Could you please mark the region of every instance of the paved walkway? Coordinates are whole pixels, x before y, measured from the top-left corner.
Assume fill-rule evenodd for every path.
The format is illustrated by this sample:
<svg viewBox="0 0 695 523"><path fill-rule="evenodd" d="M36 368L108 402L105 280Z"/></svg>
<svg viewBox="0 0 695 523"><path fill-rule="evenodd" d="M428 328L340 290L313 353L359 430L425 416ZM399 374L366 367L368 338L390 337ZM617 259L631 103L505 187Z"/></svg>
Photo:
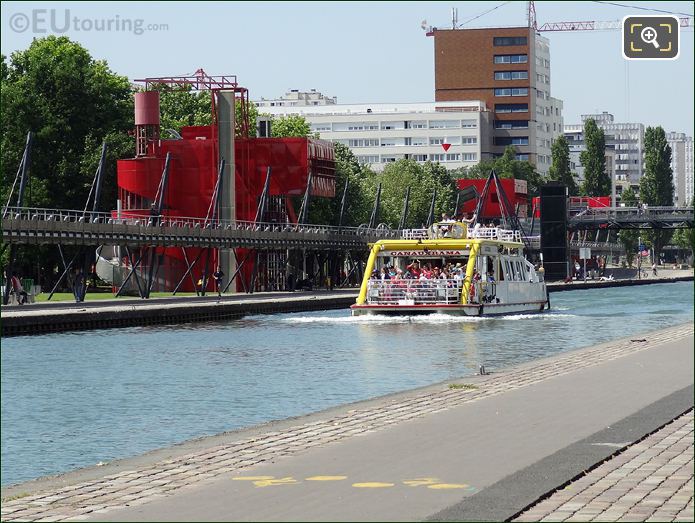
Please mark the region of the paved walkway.
<svg viewBox="0 0 695 523"><path fill-rule="evenodd" d="M623 452L609 460L539 503L519 516L513 521L578 521L685 521L692 522L695 518L693 499L693 477L694 473L693 452L694 419L692 410L661 429L629 447Z"/></svg>
<svg viewBox="0 0 695 523"><path fill-rule="evenodd" d="M229 435L226 442L148 462L105 469L102 476L67 475L44 485L21 485L2 493L18 497L2 503L2 521L50 521L83 519L128 520L420 520L472 497L514 472L521 470L693 383L693 323L531 362L501 373L468 379L454 387L444 384L310 417L304 423L288 422L277 430L241 432ZM509 517L588 466L575 471L569 466L569 476L544 487L542 481L533 481L535 490L519 498Z"/></svg>

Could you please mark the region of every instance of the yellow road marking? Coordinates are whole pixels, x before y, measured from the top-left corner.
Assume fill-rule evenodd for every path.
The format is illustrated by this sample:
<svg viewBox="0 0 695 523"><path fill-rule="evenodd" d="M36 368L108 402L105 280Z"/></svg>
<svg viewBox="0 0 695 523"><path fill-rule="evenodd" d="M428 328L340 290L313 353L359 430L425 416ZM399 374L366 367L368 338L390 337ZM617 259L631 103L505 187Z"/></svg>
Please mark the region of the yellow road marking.
<svg viewBox="0 0 695 523"><path fill-rule="evenodd" d="M423 486L428 485L432 485L440 482L440 480L436 478L415 478L417 479L407 480L403 481L404 484L413 487Z"/></svg>
<svg viewBox="0 0 695 523"><path fill-rule="evenodd" d="M269 479L259 480L253 482L256 487L264 487L280 485L294 484L299 483L294 478L290 477L284 477L286 478Z"/></svg>
<svg viewBox="0 0 695 523"><path fill-rule="evenodd" d="M352 486L356 488L382 488L393 487L395 483L372 482L366 482L362 483L353 483Z"/></svg>
<svg viewBox="0 0 695 523"><path fill-rule="evenodd" d="M427 488L432 489L464 489L469 487L469 485L465 484L442 483L438 484L429 485Z"/></svg>
<svg viewBox="0 0 695 523"><path fill-rule="evenodd" d="M347 476L314 476L310 477L304 479L307 481L338 481L347 479Z"/></svg>
<svg viewBox="0 0 695 523"><path fill-rule="evenodd" d="M274 478L274 476L245 476L247 477L241 476L243 477L233 477L232 480L239 481L254 481L265 480L269 480Z"/></svg>

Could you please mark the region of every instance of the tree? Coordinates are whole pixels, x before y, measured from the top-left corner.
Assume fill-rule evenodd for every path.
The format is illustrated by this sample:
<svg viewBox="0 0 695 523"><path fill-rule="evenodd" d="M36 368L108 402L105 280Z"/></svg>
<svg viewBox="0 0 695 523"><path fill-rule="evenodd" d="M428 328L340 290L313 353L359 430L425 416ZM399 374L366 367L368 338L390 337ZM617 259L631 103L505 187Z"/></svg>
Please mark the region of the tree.
<svg viewBox="0 0 695 523"><path fill-rule="evenodd" d="M629 267L632 267L633 261L639 245L639 230L623 229L618 232L618 238L624 247L626 255L626 259ZM633 207L637 205L637 197L630 186L621 193L621 202L626 205L624 206Z"/></svg>
<svg viewBox="0 0 695 523"><path fill-rule="evenodd" d="M381 201L379 222L395 227L399 224L401 216L406 189L410 186L410 201L406 227L419 227L427 221L433 192L436 188L437 193L435 204L435 219L439 219L442 213L453 213L455 200L455 182L450 172L444 167L438 163L426 162L422 164L410 159L403 159L387 164L382 172L365 177L363 181L365 203L371 212L378 184L382 185Z"/></svg>
<svg viewBox="0 0 695 523"><path fill-rule="evenodd" d="M605 165L605 136L603 130L599 128L593 119L586 119L584 127L585 150L580 153L580 161L584 169L584 182L582 186L582 192L588 196L605 196L611 193L612 186L610 177L606 174Z"/></svg>
<svg viewBox="0 0 695 523"><path fill-rule="evenodd" d="M212 121L212 114L211 97L209 91L193 91L190 86L181 87L164 84L153 84L150 89L160 91L160 103L161 127L163 134L170 129L179 133L184 126L210 125Z"/></svg>
<svg viewBox="0 0 695 523"><path fill-rule="evenodd" d="M672 242L677 246L685 251L689 251L691 260L695 253L695 228L690 228L684 229L679 229L673 234Z"/></svg>
<svg viewBox="0 0 695 523"><path fill-rule="evenodd" d="M339 217L345 181L348 180L349 184L343 226L357 226L368 221L374 196L366 192L364 180L376 176L368 167L360 165L352 151L344 144L334 143L336 188L336 195L333 199L319 198L311 199L309 219L311 223L332 224L336 225Z"/></svg>
<svg viewBox="0 0 695 523"><path fill-rule="evenodd" d="M12 53L9 62L3 57L0 78L0 158L0 196L5 204L23 151L28 130L34 131L30 176L24 200L24 206L70 209L84 209L104 139L111 142L106 177L115 172L114 160L124 142L115 143L113 137L118 136L127 141L127 132L133 129L133 98L129 80L112 72L105 61L95 60L84 47L66 37L49 36L33 40L27 49ZM26 275L33 274L43 286L54 275L60 262L55 247L24 248L17 269ZM114 205L113 181L104 180L104 192L100 209L112 209Z"/></svg>
<svg viewBox="0 0 695 523"><path fill-rule="evenodd" d="M85 157L101 149L101 142L112 133L126 133L133 128L133 101L130 85L127 78L113 74L104 61L94 60L82 46L65 37L50 36L32 41L28 49L13 53L9 64L3 65L1 92L2 113L1 117L2 195L4 204L23 150L27 131L32 130L35 134L32 152L31 178L24 205L54 208L80 209L84 207L93 173L84 173L80 167Z"/></svg>
<svg viewBox="0 0 695 523"><path fill-rule="evenodd" d="M576 175L570 171L570 162L569 145L567 140L564 135L560 135L554 142L551 149L552 155L552 164L549 169L548 176L549 180L560 182L568 186L569 195L577 195L578 190L575 179Z"/></svg>
<svg viewBox="0 0 695 523"><path fill-rule="evenodd" d="M645 170L640 182L640 201L651 206L673 206L674 190L672 178L672 170L670 166L672 151L668 144L664 130L661 126L653 128L649 126L646 130L644 147L645 155ZM663 246L667 244L673 231L659 230L651 230L646 234L654 250L654 260L658 262Z"/></svg>
<svg viewBox="0 0 695 523"><path fill-rule="evenodd" d="M478 164L468 167L463 167L451 170L452 177L455 179L479 179L486 178L495 167L495 160L491 159L483 159Z"/></svg>
<svg viewBox="0 0 695 523"><path fill-rule="evenodd" d="M271 129L272 137L306 137L311 135L311 128L309 124L303 116L294 114L290 114L282 117L273 119Z"/></svg>
<svg viewBox="0 0 695 523"><path fill-rule="evenodd" d="M528 196L532 197L540 195L540 187L545 183L545 179L535 168L530 162L524 161L516 160L516 149L512 146L507 146L502 156L496 159L494 166L496 172L500 178L512 178L527 181L527 186Z"/></svg>

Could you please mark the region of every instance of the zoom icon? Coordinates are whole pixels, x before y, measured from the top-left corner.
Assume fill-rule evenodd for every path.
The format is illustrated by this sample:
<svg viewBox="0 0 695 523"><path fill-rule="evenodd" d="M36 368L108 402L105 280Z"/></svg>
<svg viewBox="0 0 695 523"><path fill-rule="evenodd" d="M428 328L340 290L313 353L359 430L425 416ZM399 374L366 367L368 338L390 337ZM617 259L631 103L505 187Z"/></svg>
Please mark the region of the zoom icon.
<svg viewBox="0 0 695 523"><path fill-rule="evenodd" d="M628 16L623 19L622 34L623 38L622 47L623 57L630 60L652 59L675 59L679 56L680 33L680 26L679 19L674 16Z"/></svg>

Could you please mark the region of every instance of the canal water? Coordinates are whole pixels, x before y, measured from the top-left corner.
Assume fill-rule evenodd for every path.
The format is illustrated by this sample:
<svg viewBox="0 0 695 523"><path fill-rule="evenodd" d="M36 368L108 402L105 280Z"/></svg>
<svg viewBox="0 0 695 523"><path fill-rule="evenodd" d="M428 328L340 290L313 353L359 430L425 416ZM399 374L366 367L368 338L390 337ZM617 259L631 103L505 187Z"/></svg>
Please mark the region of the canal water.
<svg viewBox="0 0 695 523"><path fill-rule="evenodd" d="M225 322L68 333L2 339L1 356L1 478L4 485L134 455L191 438L246 427L266 421L309 413L333 406L475 374L481 364L491 371L558 353L693 320L693 282L551 293L552 308L550 313L493 318L461 318L441 316L351 318L347 310L256 316Z"/></svg>

